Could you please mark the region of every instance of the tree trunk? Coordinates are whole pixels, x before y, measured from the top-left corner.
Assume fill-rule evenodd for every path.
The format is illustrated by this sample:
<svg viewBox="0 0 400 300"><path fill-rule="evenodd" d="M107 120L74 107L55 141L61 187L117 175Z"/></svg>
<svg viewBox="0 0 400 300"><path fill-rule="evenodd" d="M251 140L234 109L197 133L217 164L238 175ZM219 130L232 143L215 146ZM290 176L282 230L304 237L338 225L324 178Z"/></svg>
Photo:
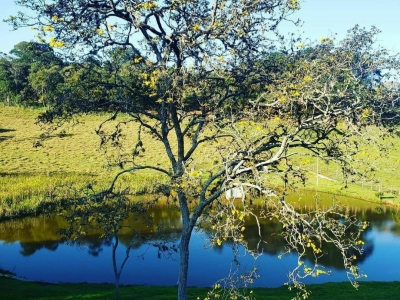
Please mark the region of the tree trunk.
<svg viewBox="0 0 400 300"><path fill-rule="evenodd" d="M114 234L115 241L116 242L112 243L112 259L114 272L115 280L115 287L114 300L119 300L119 286L120 274L118 271L116 257L116 252L119 242L117 233Z"/></svg>
<svg viewBox="0 0 400 300"><path fill-rule="evenodd" d="M117 280L116 278L115 285L114 300L118 300L120 299L119 290L119 277Z"/></svg>
<svg viewBox="0 0 400 300"><path fill-rule="evenodd" d="M188 224L183 224L182 233L180 244L180 263L178 283L178 300L187 300L187 281L189 265L189 244L193 227Z"/></svg>
<svg viewBox="0 0 400 300"><path fill-rule="evenodd" d="M178 288L178 300L187 300L187 281L189 266L189 245L193 229L200 214L194 213L190 218L190 213L188 205L187 198L185 192L181 189L178 193L178 198L180 206L182 221L182 230L181 239L179 247L180 253L180 263L179 267Z"/></svg>

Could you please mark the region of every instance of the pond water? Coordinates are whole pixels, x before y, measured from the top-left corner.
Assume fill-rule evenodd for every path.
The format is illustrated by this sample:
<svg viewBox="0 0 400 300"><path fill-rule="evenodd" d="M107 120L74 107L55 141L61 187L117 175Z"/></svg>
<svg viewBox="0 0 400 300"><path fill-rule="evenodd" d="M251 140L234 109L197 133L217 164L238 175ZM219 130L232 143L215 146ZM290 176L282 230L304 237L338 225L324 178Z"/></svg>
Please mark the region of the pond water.
<svg viewBox="0 0 400 300"><path fill-rule="evenodd" d="M82 240L79 246L64 244L56 231L66 225L64 219L58 216L50 217L38 217L0 223L0 268L11 271L20 277L30 280L52 282L114 282L111 247L95 233ZM156 223L164 228L162 236L155 234L155 227L146 231L146 243L137 241L131 251L130 257L121 275L121 284L160 285L176 285L178 276L178 253L158 252L159 248L165 245L171 246L179 243L180 225L180 212L165 205L158 205L150 210ZM362 203L353 209L349 207L350 212L357 215L360 219L369 221L371 226L364 232L365 253L357 259L358 265L368 276L367 280L382 281L400 281L400 214L395 210L377 205ZM229 244L224 244L220 247L210 247L207 238L207 232L197 231L191 241L188 285L193 286L211 286L218 280L237 270L237 265L232 262L232 250ZM293 254L285 255L279 260L278 256L284 249L284 244L277 234L281 229L277 223L272 221L261 223L263 236L268 241L263 247L263 254L256 262L260 277L253 286L276 287L283 285L287 280L287 273L297 265L297 257ZM347 281L346 275L340 263L340 256L331 249L325 249L328 254L320 263L333 272L330 275L307 279L306 283L320 283L334 281ZM117 258L120 262L125 256L126 248L132 238L129 232L123 232L120 237L120 245L117 250ZM250 223L243 232L249 245L256 244L257 230ZM241 248L240 263L240 271L253 267L253 259Z"/></svg>

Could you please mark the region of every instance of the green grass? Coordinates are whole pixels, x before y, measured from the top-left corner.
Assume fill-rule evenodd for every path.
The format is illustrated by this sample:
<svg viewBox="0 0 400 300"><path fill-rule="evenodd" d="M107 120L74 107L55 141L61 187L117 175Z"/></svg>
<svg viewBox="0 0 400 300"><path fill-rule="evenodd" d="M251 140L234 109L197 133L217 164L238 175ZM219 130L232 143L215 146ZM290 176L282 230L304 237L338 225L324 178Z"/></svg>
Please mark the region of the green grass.
<svg viewBox="0 0 400 300"><path fill-rule="evenodd" d="M73 284L48 284L44 283L19 281L2 277L0 277L0 293L2 299L13 300L27 299L38 300L45 300L56 299L60 300L75 299L88 299L92 300L103 299L113 299L114 292L112 284L89 284L85 283ZM363 282L357 290L352 287L349 282L342 282L340 283L329 283L317 285L309 285L308 288L311 291L310 300L350 300L376 300L399 299L400 291L400 282ZM137 299L158 300L177 299L177 287L141 286L122 286L120 291L121 299ZM256 299L286 300L291 299L295 296L295 290L289 291L287 287L282 287L278 288L254 288L251 295ZM204 299L207 295L209 289L205 288L188 287L188 299Z"/></svg>
<svg viewBox="0 0 400 300"><path fill-rule="evenodd" d="M109 148L107 152L99 148L100 140L95 131L99 124L107 118L107 114L85 115L80 118L80 122L74 126L68 125L62 128L67 135L58 138L58 131L52 133L53 137L44 141L40 140L43 130L34 123L41 109L0 106L0 218L39 213L43 203L52 202L56 191L60 193L59 188L72 186L77 189L85 187L90 182L97 191L107 187L114 176L121 169L108 167L107 159L112 161L121 154L129 157L131 151L137 140L137 124L129 123L123 130L124 146L120 149L113 149ZM304 168L309 170L306 189L322 191L340 195L378 202L377 191L378 184L372 181L363 183L364 187L356 182L348 184L346 189L335 165L319 162L319 173L328 177L339 180L335 182L322 178L316 179L316 161L311 158ZM393 150L382 156L371 147L363 158L376 167L375 180L387 188L392 186L400 195L400 185L397 180L400 163L400 152L394 150L400 148L400 139L385 139L384 143ZM157 173L146 171L141 171L133 174L127 174L119 181L122 188L129 186L133 194L151 193L155 188L158 182L165 182L166 178ZM138 162L145 164L155 164L168 169L167 157L162 145L150 136L142 132L142 139L146 152L138 158ZM210 146L204 145L196 154L195 161L196 167L213 165L216 159ZM400 197L396 194L394 198L384 200L393 203L400 202ZM111 131L115 123L105 127L104 131ZM72 192L67 188L62 193ZM38 140L42 146L37 146Z"/></svg>
<svg viewBox="0 0 400 300"><path fill-rule="evenodd" d="M1 151L0 160L0 217L39 213L38 208L41 204L52 201L55 193L60 193L60 187L73 187L78 190L90 183L97 191L106 188L120 169L108 167L106 159L113 159L121 152L125 154L136 140L128 142L126 147L117 151L112 149L105 153L103 149L99 148L100 140L94 131L105 118L105 115L87 115L82 117L79 123L74 126L69 125L63 128L68 134L64 137L57 137L56 131L53 138L42 141L41 136L44 131L35 123L35 119L41 110L36 109L0 106L0 147ZM151 193L154 189L157 182L162 182L166 179L154 172L143 171L125 175L119 182L122 188L129 186L133 194ZM147 149L148 158L156 158L161 164L166 162L161 147L157 146ZM135 124L126 130L136 131ZM63 193L73 192L64 188ZM41 146L35 147L36 142L40 142Z"/></svg>

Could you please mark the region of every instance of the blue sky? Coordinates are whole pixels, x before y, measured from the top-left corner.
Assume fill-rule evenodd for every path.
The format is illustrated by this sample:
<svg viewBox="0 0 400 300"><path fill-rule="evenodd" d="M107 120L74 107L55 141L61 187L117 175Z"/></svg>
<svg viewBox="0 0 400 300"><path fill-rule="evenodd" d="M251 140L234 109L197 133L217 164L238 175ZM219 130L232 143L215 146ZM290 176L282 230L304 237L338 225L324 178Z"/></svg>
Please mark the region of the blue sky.
<svg viewBox="0 0 400 300"><path fill-rule="evenodd" d="M282 32L289 30L304 32L303 36L314 40L318 40L323 37L336 33L339 39L344 37L347 30L357 24L368 28L373 24L383 31L378 39L380 44L388 49L396 52L400 52L400 0L304 0L300 11L295 14L292 18L299 18L304 21L304 25L300 28L296 29L288 24L280 27ZM0 21L0 33L1 37L0 48L0 52L8 53L17 42L34 40L35 32L26 28L15 31L10 31L11 27ZM15 14L20 8L15 5L13 0L0 0L2 5L0 11L0 20L7 18L10 14Z"/></svg>

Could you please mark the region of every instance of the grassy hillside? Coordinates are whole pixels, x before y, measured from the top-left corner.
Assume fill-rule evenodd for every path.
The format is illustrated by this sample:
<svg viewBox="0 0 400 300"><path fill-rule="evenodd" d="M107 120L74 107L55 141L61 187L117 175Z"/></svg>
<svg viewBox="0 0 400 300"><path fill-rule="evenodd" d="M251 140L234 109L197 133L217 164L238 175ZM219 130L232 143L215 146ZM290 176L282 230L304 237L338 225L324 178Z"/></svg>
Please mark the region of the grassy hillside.
<svg viewBox="0 0 400 300"><path fill-rule="evenodd" d="M107 186L113 177L120 169L116 168L110 168L108 162L116 158L118 153L112 151L106 152L99 147L100 140L94 131L107 116L85 116L80 119L80 123L73 126L70 123L57 132L54 132L50 138L42 140L41 135L45 132L42 128L35 124L36 118L40 111L35 109L11 107L0 107L0 215L6 216L16 211L30 213L36 209L38 205L44 201L51 201L51 197L57 187L68 185L78 189L85 186L89 183L98 190ZM145 171L125 176L121 182L131 187L133 193L146 193L152 191L154 181L161 181L160 175ZM156 158L158 162L166 162L161 147L156 147L148 150L149 156ZM135 131L134 127L130 129Z"/></svg>
<svg viewBox="0 0 400 300"><path fill-rule="evenodd" d="M94 130L106 119L108 115L87 115L80 118L79 123L73 126L69 123L60 130L52 133L51 139L41 140L41 136L44 132L42 128L35 124L35 120L40 111L36 109L0 106L0 216L10 216L16 212L29 213L34 212L41 202L52 201L52 195L56 187L69 185L76 188L83 187L90 183L97 189L107 186L115 174L121 170L117 167L110 168L107 162L113 162L121 153L130 156L129 152L137 140L137 124L129 123L124 129L126 147L119 149L110 149L106 152L99 147L100 141ZM400 139L393 138L384 140L385 145L392 147L390 151L383 155L372 148L366 148L361 153L376 170L374 180L351 183L345 188L339 171L336 166L326 164L311 158L301 162L302 166L309 170L307 188L376 201L380 201L377 195L381 184L387 191L390 187L395 191L386 195L399 194L400 184L397 180L400 163L400 154L397 150L400 145ZM156 182L165 180L159 174L145 171L141 171L134 174L126 175L121 182L126 186L130 186L133 193L147 193L153 190ZM149 136L141 135L146 152L139 159L143 163L155 163L161 166L168 166L165 152L160 144ZM205 146L200 150L196 160L201 161L197 164L211 166L216 158L210 149ZM386 199L393 202L397 202L397 198ZM113 130L110 126L104 130Z"/></svg>

